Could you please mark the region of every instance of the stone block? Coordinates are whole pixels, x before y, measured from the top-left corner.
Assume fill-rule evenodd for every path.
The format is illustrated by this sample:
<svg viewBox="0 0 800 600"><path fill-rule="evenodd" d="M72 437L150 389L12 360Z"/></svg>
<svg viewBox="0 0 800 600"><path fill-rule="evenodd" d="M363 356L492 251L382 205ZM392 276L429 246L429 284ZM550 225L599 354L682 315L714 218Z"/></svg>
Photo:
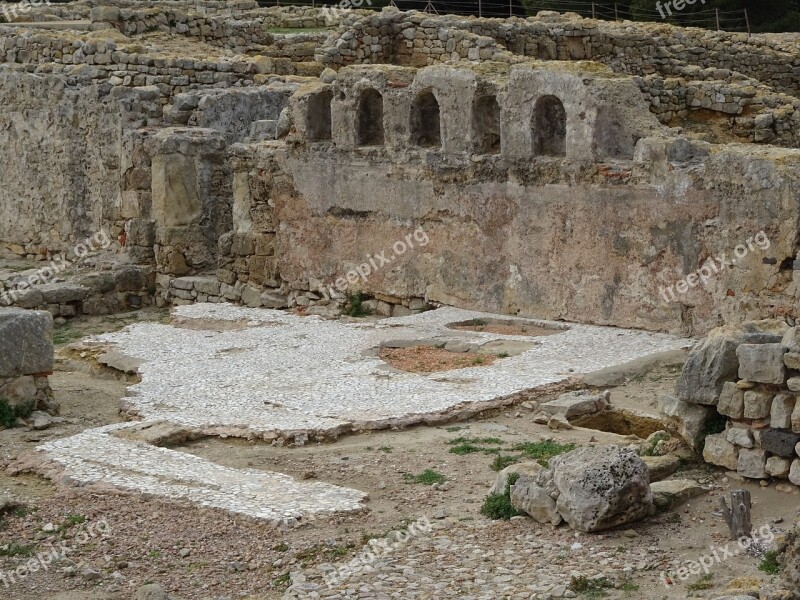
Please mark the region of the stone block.
<svg viewBox="0 0 800 600"><path fill-rule="evenodd" d="M43 299L45 303L59 304L63 303L83 300L88 296L90 289L82 286L70 283L54 283L42 285L37 288L42 294Z"/></svg>
<svg viewBox="0 0 800 600"><path fill-rule="evenodd" d="M548 494L546 490L537 484L535 478L528 475L522 475L511 488L510 493L511 502L515 509L529 515L539 523L549 523L555 526L561 524L562 518L556 506L556 501Z"/></svg>
<svg viewBox="0 0 800 600"><path fill-rule="evenodd" d="M659 412L663 416L668 427L678 433L692 449L696 449L701 439L706 422L715 411L714 408L685 402L675 397L663 394L659 399Z"/></svg>
<svg viewBox="0 0 800 600"><path fill-rule="evenodd" d="M544 403L540 405L539 410L552 416L558 414L563 415L565 418L570 419L586 415L592 414L605 409L608 405L607 395L603 394L596 394L590 393L587 389L574 392L568 392L549 402Z"/></svg>
<svg viewBox="0 0 800 600"><path fill-rule="evenodd" d="M781 343L789 352L800 353L800 325L787 330L784 334Z"/></svg>
<svg viewBox="0 0 800 600"><path fill-rule="evenodd" d="M769 428L761 431L759 436L761 447L772 454L783 457L791 458L795 456L795 447L800 441L800 433L794 433L790 431Z"/></svg>
<svg viewBox="0 0 800 600"><path fill-rule="evenodd" d="M784 363L788 369L800 370L800 352L787 352L784 356Z"/></svg>
<svg viewBox="0 0 800 600"><path fill-rule="evenodd" d="M32 311L14 308L0 308L0 377L12 377L53 371L53 324L51 315L43 311Z"/></svg>
<svg viewBox="0 0 800 600"><path fill-rule="evenodd" d="M768 475L779 478L787 478L790 472L792 461L791 459L774 456L767 459L765 470Z"/></svg>
<svg viewBox="0 0 800 600"><path fill-rule="evenodd" d="M796 400L795 396L784 392L781 392L774 397L771 407L771 418L770 427L778 429L790 429L792 425L792 414L795 408Z"/></svg>
<svg viewBox="0 0 800 600"><path fill-rule="evenodd" d="M0 385L0 397L8 401L11 406L16 407L25 407L34 408L37 400L37 388L33 376L22 376L9 379L2 385Z"/></svg>
<svg viewBox="0 0 800 600"><path fill-rule="evenodd" d="M790 391L800 393L800 377L792 377L787 380L786 384Z"/></svg>
<svg viewBox="0 0 800 600"><path fill-rule="evenodd" d="M698 482L685 479L673 479L669 480L651 483L650 487L653 495L653 503L659 511L665 511L673 509L691 499L707 492Z"/></svg>
<svg viewBox="0 0 800 600"><path fill-rule="evenodd" d="M792 463L789 475L789 479L791 483L795 484L800 486L800 459L795 459Z"/></svg>
<svg viewBox="0 0 800 600"><path fill-rule="evenodd" d="M91 291L92 294L104 294L113 291L117 285L113 274L106 272L101 272L99 273L92 273L79 277L74 280L77 284L87 288Z"/></svg>
<svg viewBox="0 0 800 600"><path fill-rule="evenodd" d="M781 343L769 343L767 344L740 344L736 350L736 354L739 361L739 378L754 382L777 384L782 384L786 377L786 368L783 361L783 356L787 351Z"/></svg>
<svg viewBox="0 0 800 600"><path fill-rule="evenodd" d="M262 306L261 297L261 291L249 285L242 286L241 295L241 300L247 307L258 307Z"/></svg>
<svg viewBox="0 0 800 600"><path fill-rule="evenodd" d="M737 470L738 466L738 457L740 450L728 441L724 434L720 434L708 435L705 439L705 443L703 451L703 458L708 463L724 467L730 470Z"/></svg>
<svg viewBox="0 0 800 600"><path fill-rule="evenodd" d="M768 392L753 390L744 391L744 418L749 419L764 419L770 417L773 394Z"/></svg>
<svg viewBox="0 0 800 600"><path fill-rule="evenodd" d="M740 447L749 449L754 447L753 433L749 428L734 426L726 430L725 435L727 440L731 443Z"/></svg>
<svg viewBox="0 0 800 600"><path fill-rule="evenodd" d="M732 382L726 382L723 386L719 399L717 409L720 414L736 419L742 419L744 412L744 390L738 388L736 383Z"/></svg>
<svg viewBox="0 0 800 600"><path fill-rule="evenodd" d="M737 472L744 477L755 479L763 479L767 477L766 470L767 451L761 449L743 449L739 451L738 460Z"/></svg>

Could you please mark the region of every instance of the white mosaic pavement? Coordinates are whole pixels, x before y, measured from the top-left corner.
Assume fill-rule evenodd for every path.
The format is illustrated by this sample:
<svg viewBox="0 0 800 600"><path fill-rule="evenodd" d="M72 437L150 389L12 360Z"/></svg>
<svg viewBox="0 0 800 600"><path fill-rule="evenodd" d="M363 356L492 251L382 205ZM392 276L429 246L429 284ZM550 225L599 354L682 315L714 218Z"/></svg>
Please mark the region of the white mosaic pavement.
<svg viewBox="0 0 800 600"><path fill-rule="evenodd" d="M146 421L164 421L193 429L250 435L320 433L338 433L353 427L415 418L479 402L486 402L663 351L688 347L689 340L663 334L572 324L564 333L536 338L450 330L447 323L498 316L447 308L407 317L364 323L350 323L298 316L285 312L217 304L197 304L175 308L175 315L184 319L246 322L248 327L225 331L149 323L135 324L120 332L98 336L94 340L112 344L118 352L144 361L140 368L141 382L129 388L128 407ZM282 474L230 469L178 452L120 439L107 433L128 426L124 424L89 431L38 447L49 458L61 464L70 477L81 484L102 483L170 498L180 498L273 521L361 509L363 493L325 484L300 483ZM532 349L489 365L431 374L396 372L375 355L373 350L386 340L432 340L454 339L480 343L495 340L536 342Z"/></svg>

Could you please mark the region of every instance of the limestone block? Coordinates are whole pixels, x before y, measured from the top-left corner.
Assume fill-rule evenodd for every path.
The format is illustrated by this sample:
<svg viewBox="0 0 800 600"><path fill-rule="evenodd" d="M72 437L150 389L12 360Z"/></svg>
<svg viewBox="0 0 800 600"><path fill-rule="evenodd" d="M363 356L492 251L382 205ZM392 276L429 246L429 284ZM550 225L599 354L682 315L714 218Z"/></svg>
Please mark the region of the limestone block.
<svg viewBox="0 0 800 600"><path fill-rule="evenodd" d="M51 315L43 311L32 311L14 308L0 308L0 377L12 377L53 371L53 324Z"/></svg>
<svg viewBox="0 0 800 600"><path fill-rule="evenodd" d="M522 475L510 489L510 495L512 506L519 511L527 514L540 523L549 523L555 526L561 523L562 517L557 509L556 502L548 493L546 489L538 485L535 478L527 475Z"/></svg>
<svg viewBox="0 0 800 600"><path fill-rule="evenodd" d="M712 407L690 404L668 395L664 395L659 398L659 411L670 428L675 431L695 450L702 437L704 427L708 419L714 411Z"/></svg>
<svg viewBox="0 0 800 600"><path fill-rule="evenodd" d="M495 495L504 493L510 475L515 474L522 476L537 477L545 468L539 463L535 461L524 461L513 464L501 470L497 475L493 484L489 490L487 495Z"/></svg>
<svg viewBox="0 0 800 600"><path fill-rule="evenodd" d="M744 391L738 388L735 382L726 382L723 386L719 399L717 409L720 414L736 419L742 419L744 412Z"/></svg>
<svg viewBox="0 0 800 600"><path fill-rule="evenodd" d="M653 497L653 501L656 508L661 511L670 510L682 504L690 499L704 494L707 490L695 481L684 479L673 479L652 483L650 486Z"/></svg>
<svg viewBox="0 0 800 600"><path fill-rule="evenodd" d="M790 391L796 392L800 393L800 377L792 377L787 380L786 384Z"/></svg>
<svg viewBox="0 0 800 600"><path fill-rule="evenodd" d="M744 477L755 479L763 479L767 477L765 469L766 468L767 452L762 449L743 449L739 451L738 460L737 472Z"/></svg>
<svg viewBox="0 0 800 600"><path fill-rule="evenodd" d="M784 356L784 363L788 369L800 370L800 352L787 352Z"/></svg>
<svg viewBox="0 0 800 600"><path fill-rule="evenodd" d="M783 362L783 356L786 350L781 343L769 343L767 344L740 344L736 350L736 354L739 361L739 378L754 382L778 384L782 384L786 377L786 368Z"/></svg>
<svg viewBox="0 0 800 600"><path fill-rule="evenodd" d="M550 415L554 415L559 414L569 419L595 413L605 409L608 405L608 394L593 394L586 390L573 391L561 395L554 400L541 404L539 410Z"/></svg>
<svg viewBox="0 0 800 600"><path fill-rule="evenodd" d="M771 412L771 406L773 395L768 392L753 390L749 390L744 393L744 418L749 419L764 419L770 416Z"/></svg>
<svg viewBox="0 0 800 600"><path fill-rule="evenodd" d="M747 427L738 427L734 426L725 431L726 439L733 444L745 448L751 448L754 446L753 433Z"/></svg>
<svg viewBox="0 0 800 600"><path fill-rule="evenodd" d="M789 478L790 482L796 485L800 485L800 459L795 459L792 463L791 470L790 468Z"/></svg>
<svg viewBox="0 0 800 600"><path fill-rule="evenodd" d="M790 429L792 425L792 414L795 408L796 398L791 394L781 392L774 397L771 407L771 418L770 427L780 429Z"/></svg>
<svg viewBox="0 0 800 600"><path fill-rule="evenodd" d="M773 477L783 478L787 478L790 472L792 460L785 458L774 456L767 459L765 470L767 474Z"/></svg>
<svg viewBox="0 0 800 600"><path fill-rule="evenodd" d="M56 304L84 300L88 295L90 290L82 286L70 283L53 283L36 287L42 294L44 302Z"/></svg>
<svg viewBox="0 0 800 600"><path fill-rule="evenodd" d="M705 439L705 443L703 451L703 457L706 462L732 470L738 469L738 461L739 449L727 440L724 433L720 434L708 435Z"/></svg>

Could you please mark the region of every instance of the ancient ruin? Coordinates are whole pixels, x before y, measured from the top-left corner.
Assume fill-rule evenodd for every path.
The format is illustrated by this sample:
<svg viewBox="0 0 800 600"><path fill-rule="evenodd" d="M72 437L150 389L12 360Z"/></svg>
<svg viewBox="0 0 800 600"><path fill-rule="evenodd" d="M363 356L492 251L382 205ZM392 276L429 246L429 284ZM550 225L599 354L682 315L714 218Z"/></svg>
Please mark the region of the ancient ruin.
<svg viewBox="0 0 800 600"><path fill-rule="evenodd" d="M0 4L0 366L0 597L56 600L278 598L526 598L596 597L679 598L706 589L712 598L799 599L800 382L800 38L795 34L744 34L630 21L603 21L547 10L526 18L481 18L373 7L261 6L254 0L80 0L55 4ZM730 559L706 562L708 552L729 542L718 499L741 487L753 495L751 539Z"/></svg>

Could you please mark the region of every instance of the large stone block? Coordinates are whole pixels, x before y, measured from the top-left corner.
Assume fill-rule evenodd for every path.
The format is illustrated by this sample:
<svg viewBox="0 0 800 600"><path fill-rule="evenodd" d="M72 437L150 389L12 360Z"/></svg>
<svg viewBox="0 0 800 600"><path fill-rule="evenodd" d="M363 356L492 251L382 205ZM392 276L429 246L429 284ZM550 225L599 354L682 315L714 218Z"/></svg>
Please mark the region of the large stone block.
<svg viewBox="0 0 800 600"><path fill-rule="evenodd" d="M559 496L556 503L558 511L566 522L575 529L588 532L597 531L634 522L649 515L653 509L648 467L633 450L618 448L614 446L599 447L583 447L553 458L550 462L550 467Z"/></svg>
<svg viewBox="0 0 800 600"><path fill-rule="evenodd" d="M763 479L767 477L766 468L767 452L762 449L743 449L739 451L738 460L737 472L744 477L755 479Z"/></svg>
<svg viewBox="0 0 800 600"><path fill-rule="evenodd" d="M771 418L770 427L780 429L790 429L792 425L792 414L794 410L796 402L796 397L783 391L774 397L771 407Z"/></svg>
<svg viewBox="0 0 800 600"><path fill-rule="evenodd" d="M770 428L760 431L760 443L762 448L772 454L783 457L792 458L795 456L795 447L800 441L800 434L784 430Z"/></svg>
<svg viewBox="0 0 800 600"><path fill-rule="evenodd" d="M792 412L791 421L791 425L792 431L796 433L800 433L800 400L796 399L794 411Z"/></svg>
<svg viewBox="0 0 800 600"><path fill-rule="evenodd" d="M783 336L781 343L789 352L800 352L800 326L799 326L786 330Z"/></svg>
<svg viewBox="0 0 800 600"><path fill-rule="evenodd" d="M788 369L800 370L800 352L787 352L784 356L784 363Z"/></svg>
<svg viewBox="0 0 800 600"><path fill-rule="evenodd" d="M43 311L33 311L11 308L0 308L0 377L12 377L52 371L53 365L53 330L52 315Z"/></svg>
<svg viewBox="0 0 800 600"><path fill-rule="evenodd" d="M721 391L717 408L718 412L723 415L736 419L742 419L744 412L744 390L739 389L734 382L726 382Z"/></svg>
<svg viewBox="0 0 800 600"><path fill-rule="evenodd" d="M770 417L773 394L769 392L754 390L749 390L744 393L744 418L749 419L765 419Z"/></svg>
<svg viewBox="0 0 800 600"><path fill-rule="evenodd" d="M691 351L676 384L675 393L679 400L694 404L716 405L724 382L735 379L739 365L736 354L737 341L724 335L715 335L713 333L696 345Z"/></svg>
<svg viewBox="0 0 800 600"><path fill-rule="evenodd" d="M659 412L664 418L668 427L679 434L692 449L696 449L702 438L706 422L715 411L713 407L687 403L668 395L662 395L659 399Z"/></svg>
<svg viewBox="0 0 800 600"><path fill-rule="evenodd" d="M563 415L565 418L570 419L598 412L605 409L608 405L608 394L593 394L586 390L573 391L561 395L555 400L541 404L539 408L540 411L552 416L558 414Z"/></svg>
<svg viewBox="0 0 800 600"><path fill-rule="evenodd" d="M708 435L705 439L705 443L703 451L703 457L706 462L732 470L737 470L739 449L733 444L728 441L724 433L720 434Z"/></svg>
<svg viewBox="0 0 800 600"><path fill-rule="evenodd" d="M800 486L800 459L795 459L792 463L789 476L789 480L794 484Z"/></svg>
<svg viewBox="0 0 800 600"><path fill-rule="evenodd" d="M736 350L736 354L739 361L738 375L742 379L754 382L777 384L782 384L786 377L786 368L782 359L787 349L780 343L771 343L769 344L740 344Z"/></svg>
<svg viewBox="0 0 800 600"><path fill-rule="evenodd" d="M754 446L753 433L749 428L736 426L735 425L726 430L725 434L728 441L733 444L745 448L751 448Z"/></svg>
<svg viewBox="0 0 800 600"><path fill-rule="evenodd" d="M53 283L42 285L37 288L42 294L44 302L55 304L78 301L82 301L88 296L90 289L82 286L69 283Z"/></svg>

